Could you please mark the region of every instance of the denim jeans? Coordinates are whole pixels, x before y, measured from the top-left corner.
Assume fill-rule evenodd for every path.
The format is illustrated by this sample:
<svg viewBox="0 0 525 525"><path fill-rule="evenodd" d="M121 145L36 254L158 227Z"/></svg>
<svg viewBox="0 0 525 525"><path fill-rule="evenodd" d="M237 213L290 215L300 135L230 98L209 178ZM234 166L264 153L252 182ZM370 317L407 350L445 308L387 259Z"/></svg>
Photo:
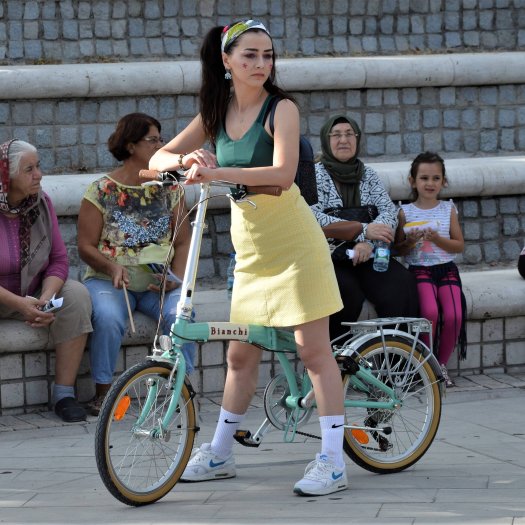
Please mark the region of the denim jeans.
<svg viewBox="0 0 525 525"><path fill-rule="evenodd" d="M92 376L95 383L108 384L112 382L118 355L128 322L128 312L123 290L114 288L111 281L102 279L90 278L84 282L91 296L93 308L92 319L93 331L90 337L89 348L91 371ZM128 294L131 310L140 312L158 321L160 315L159 294L153 291L135 292L128 290ZM169 334L170 327L175 320L177 304L180 298L180 288L168 292L165 296L163 308L163 321L161 328L163 334ZM188 374L194 369L194 363L196 352L196 343L185 343L182 348L186 361Z"/></svg>

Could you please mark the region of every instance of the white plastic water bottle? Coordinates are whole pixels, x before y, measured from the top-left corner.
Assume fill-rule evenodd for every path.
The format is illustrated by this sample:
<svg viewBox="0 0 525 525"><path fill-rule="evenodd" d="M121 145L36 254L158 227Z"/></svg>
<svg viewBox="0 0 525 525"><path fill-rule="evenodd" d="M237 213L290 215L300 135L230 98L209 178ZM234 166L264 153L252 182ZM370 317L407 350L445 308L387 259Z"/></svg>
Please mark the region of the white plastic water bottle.
<svg viewBox="0 0 525 525"><path fill-rule="evenodd" d="M227 270L227 288L228 298L231 299L234 282L235 257L235 253L231 253L230 255L230 259L229 264Z"/></svg>
<svg viewBox="0 0 525 525"><path fill-rule="evenodd" d="M390 247L389 243L382 241L376 241L375 252L373 264L373 268L375 271L382 272L387 271L389 265L390 253Z"/></svg>

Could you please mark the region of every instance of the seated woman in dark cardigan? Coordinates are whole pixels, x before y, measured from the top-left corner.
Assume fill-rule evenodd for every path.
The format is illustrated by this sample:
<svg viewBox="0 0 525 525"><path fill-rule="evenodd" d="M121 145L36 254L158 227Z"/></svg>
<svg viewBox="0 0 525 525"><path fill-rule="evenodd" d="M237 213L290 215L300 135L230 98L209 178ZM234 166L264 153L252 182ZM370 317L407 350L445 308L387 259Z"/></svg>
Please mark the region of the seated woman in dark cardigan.
<svg viewBox="0 0 525 525"><path fill-rule="evenodd" d="M341 326L341 322L351 322L358 320L365 298L373 304L379 317L408 316L417 316L419 312L418 297L415 280L402 264L391 257L387 272L378 272L373 269L373 257L374 241L392 242L397 223L397 212L377 173L358 158L361 131L356 122L344 115L335 115L324 124L320 133L322 153L316 168L316 174L319 202L311 207L326 236L336 245L343 241L351 241L354 252L353 258L333 262L344 306L342 310L330 316L330 335L333 340L347 331L347 327ZM343 220L327 214L325 210L336 207L350 208L369 204L377 206L378 215L370 224Z"/></svg>

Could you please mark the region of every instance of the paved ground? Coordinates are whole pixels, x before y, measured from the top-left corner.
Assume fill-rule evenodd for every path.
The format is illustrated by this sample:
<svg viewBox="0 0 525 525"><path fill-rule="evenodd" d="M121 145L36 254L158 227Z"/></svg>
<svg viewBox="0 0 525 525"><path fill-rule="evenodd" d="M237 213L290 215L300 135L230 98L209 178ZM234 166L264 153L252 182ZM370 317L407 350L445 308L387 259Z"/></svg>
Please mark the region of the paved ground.
<svg viewBox="0 0 525 525"><path fill-rule="evenodd" d="M237 447L238 478L231 480L193 484L179 484L162 500L150 506L132 509L118 502L107 492L98 475L93 454L94 417L88 423L64 425L52 413L0 418L0 523L78 524L230 524L288 523L401 524L460 523L525 525L525 374L517 375L487 375L459 378L457 389L450 389L445 399L442 421L435 441L425 456L412 468L401 473L385 476L371 474L348 461L348 471L351 487L348 491L321 498L299 498L292 493L293 483L301 477L305 466L318 450L318 441L309 439L293 444L282 443L282 434L276 432L268 435L259 449ZM214 400L204 400L201 407L202 430L198 442L209 440L217 412ZM249 417L253 429L263 416L259 396ZM315 422L305 428L316 433L317 427Z"/></svg>

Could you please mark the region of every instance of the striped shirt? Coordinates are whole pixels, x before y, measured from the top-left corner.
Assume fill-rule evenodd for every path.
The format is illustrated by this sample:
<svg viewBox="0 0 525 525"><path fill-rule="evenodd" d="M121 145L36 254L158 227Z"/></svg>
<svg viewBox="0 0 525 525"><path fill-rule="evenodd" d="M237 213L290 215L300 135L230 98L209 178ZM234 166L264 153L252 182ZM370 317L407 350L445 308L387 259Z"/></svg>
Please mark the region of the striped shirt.
<svg viewBox="0 0 525 525"><path fill-rule="evenodd" d="M456 209L451 199L450 201L439 201L438 205L431 209L420 209L412 203L400 205L405 215L406 223L417 221L433 221L438 224L438 232L441 237L450 239L450 219L453 207ZM446 263L455 260L456 254L450 253L440 248L430 241L420 241L405 257L405 262L410 265L429 266Z"/></svg>

